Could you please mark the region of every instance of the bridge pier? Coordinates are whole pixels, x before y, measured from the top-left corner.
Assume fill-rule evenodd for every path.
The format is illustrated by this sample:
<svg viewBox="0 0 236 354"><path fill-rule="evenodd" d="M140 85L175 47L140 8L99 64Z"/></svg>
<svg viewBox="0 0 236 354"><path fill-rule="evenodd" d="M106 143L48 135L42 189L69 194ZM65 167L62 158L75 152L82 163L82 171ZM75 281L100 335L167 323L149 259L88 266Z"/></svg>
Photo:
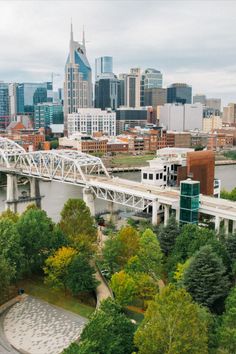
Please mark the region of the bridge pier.
<svg viewBox="0 0 236 354"><path fill-rule="evenodd" d="M13 174L7 174L7 197L5 205L5 209L8 210L9 208L12 212L17 213L18 193L17 176Z"/></svg>
<svg viewBox="0 0 236 354"><path fill-rule="evenodd" d="M35 203L38 208L41 208L41 197L40 193L39 180L36 178L32 177L29 179L30 185L30 198L35 199Z"/></svg>
<svg viewBox="0 0 236 354"><path fill-rule="evenodd" d="M83 199L86 204L88 207L92 216L95 216L95 200L94 195L91 189L87 187L86 186L83 190Z"/></svg>
<svg viewBox="0 0 236 354"><path fill-rule="evenodd" d="M158 214L159 206L160 206L157 200L153 200L152 205L152 225L157 225L158 223Z"/></svg>
<svg viewBox="0 0 236 354"><path fill-rule="evenodd" d="M217 214L215 217L215 231L218 233L220 230L220 223L221 219Z"/></svg>
<svg viewBox="0 0 236 354"><path fill-rule="evenodd" d="M229 231L229 219L224 219L224 227L226 235L228 235Z"/></svg>
<svg viewBox="0 0 236 354"><path fill-rule="evenodd" d="M168 226L167 225L169 219L170 213L170 206L168 205L164 205L164 226Z"/></svg>
<svg viewBox="0 0 236 354"><path fill-rule="evenodd" d="M233 220L232 231L232 233L236 233L236 220Z"/></svg>
<svg viewBox="0 0 236 354"><path fill-rule="evenodd" d="M180 218L180 210L178 207L176 210L176 220L179 224Z"/></svg>

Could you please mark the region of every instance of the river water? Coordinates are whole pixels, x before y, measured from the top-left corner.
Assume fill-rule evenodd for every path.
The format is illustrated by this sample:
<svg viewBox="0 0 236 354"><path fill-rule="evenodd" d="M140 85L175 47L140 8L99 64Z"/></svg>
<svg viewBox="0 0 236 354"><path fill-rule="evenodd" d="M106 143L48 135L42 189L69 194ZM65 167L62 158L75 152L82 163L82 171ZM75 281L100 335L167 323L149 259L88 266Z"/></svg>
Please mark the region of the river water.
<svg viewBox="0 0 236 354"><path fill-rule="evenodd" d="M65 202L70 198L82 198L82 190L80 187L62 183L58 182L44 182L40 181L40 189L41 193L44 197L42 199L42 207L55 222L59 221L61 211ZM226 166L217 166L215 170L215 176L220 179L221 179L222 187L228 190L230 190L236 187L236 165L228 165ZM124 173L120 173L115 175L123 178L138 181L140 181L140 172L126 172ZM4 202L6 198L6 188L0 188L0 212L4 210L5 206ZM102 200L96 200L96 211L102 211L107 209L107 203ZM25 186L20 186L20 190L25 190L28 188ZM19 208L19 212L23 211L24 205Z"/></svg>

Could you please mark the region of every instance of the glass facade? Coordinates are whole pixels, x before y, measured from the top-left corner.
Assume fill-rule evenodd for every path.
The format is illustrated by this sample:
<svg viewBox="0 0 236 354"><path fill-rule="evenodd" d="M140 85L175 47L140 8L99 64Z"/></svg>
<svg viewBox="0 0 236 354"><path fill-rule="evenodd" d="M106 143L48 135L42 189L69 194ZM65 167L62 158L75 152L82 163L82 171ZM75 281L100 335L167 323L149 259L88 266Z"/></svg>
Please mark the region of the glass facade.
<svg viewBox="0 0 236 354"><path fill-rule="evenodd" d="M174 84L167 88L167 103L176 103L187 104L185 103L191 104L192 102L192 87L189 86L185 84Z"/></svg>
<svg viewBox="0 0 236 354"><path fill-rule="evenodd" d="M107 108L111 108L112 110L116 110L118 106L118 83L119 83L118 79L114 77L114 78L101 79L96 82L95 85L95 107L104 110Z"/></svg>
<svg viewBox="0 0 236 354"><path fill-rule="evenodd" d="M97 79L99 76L100 75L104 73L113 73L113 58L110 56L104 56L95 59L95 78Z"/></svg>
<svg viewBox="0 0 236 354"><path fill-rule="evenodd" d="M60 104L53 103L49 103L47 104L43 103L41 104L37 104L34 108L34 125L35 129L38 129L42 127L48 127L52 124L63 124L64 120L63 110L63 106Z"/></svg>
<svg viewBox="0 0 236 354"><path fill-rule="evenodd" d="M7 83L1 83L0 81L0 127L1 129L5 129L8 126L9 122L10 113L9 100L9 87Z"/></svg>
<svg viewBox="0 0 236 354"><path fill-rule="evenodd" d="M179 220L181 224L190 223L197 224L198 222L199 199L200 189L200 182L196 181L188 180L184 181L182 181L180 187L180 218Z"/></svg>

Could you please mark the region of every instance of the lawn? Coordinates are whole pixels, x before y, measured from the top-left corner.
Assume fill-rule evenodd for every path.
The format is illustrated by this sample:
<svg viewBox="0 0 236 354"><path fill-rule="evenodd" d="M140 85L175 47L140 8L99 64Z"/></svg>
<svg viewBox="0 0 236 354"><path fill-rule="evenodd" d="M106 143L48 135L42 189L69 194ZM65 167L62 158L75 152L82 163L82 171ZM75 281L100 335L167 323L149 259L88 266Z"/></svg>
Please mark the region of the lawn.
<svg viewBox="0 0 236 354"><path fill-rule="evenodd" d="M87 318L94 312L95 308L91 306L81 303L77 298L70 295L65 295L63 290L53 289L49 287L43 283L43 279L39 278L34 280L23 280L18 286L24 288L25 292L26 293L33 296L43 300L47 302L70 311Z"/></svg>
<svg viewBox="0 0 236 354"><path fill-rule="evenodd" d="M142 166L148 165L147 161L152 159L156 157L155 154L150 154L146 155L140 155L136 156L130 155L118 155L112 158L112 159L111 163L112 167L121 167Z"/></svg>

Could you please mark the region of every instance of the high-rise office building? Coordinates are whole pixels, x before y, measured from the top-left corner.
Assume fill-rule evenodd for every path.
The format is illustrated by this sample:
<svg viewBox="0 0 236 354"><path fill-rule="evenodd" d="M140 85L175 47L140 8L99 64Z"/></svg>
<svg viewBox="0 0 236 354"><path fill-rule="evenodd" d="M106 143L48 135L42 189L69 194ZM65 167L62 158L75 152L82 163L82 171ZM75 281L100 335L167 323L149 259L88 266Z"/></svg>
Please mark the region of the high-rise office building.
<svg viewBox="0 0 236 354"><path fill-rule="evenodd" d="M141 106L145 106L145 91L151 89L162 88L163 82L163 77L161 72L157 70L152 68L149 68L145 70L141 76L140 97L140 104Z"/></svg>
<svg viewBox="0 0 236 354"><path fill-rule="evenodd" d="M97 80L100 75L104 73L113 73L113 58L110 56L104 56L95 59L95 79Z"/></svg>
<svg viewBox="0 0 236 354"><path fill-rule="evenodd" d="M151 106L156 108L158 106L165 105L163 104L167 103L167 89L163 88L146 88L144 92L144 106Z"/></svg>
<svg viewBox="0 0 236 354"><path fill-rule="evenodd" d="M192 102L192 87L184 83L174 83L167 88L167 103L172 103L191 104Z"/></svg>
<svg viewBox="0 0 236 354"><path fill-rule="evenodd" d="M0 83L0 129L5 129L8 125L10 121L10 117L9 98L9 86L7 83L1 82Z"/></svg>
<svg viewBox="0 0 236 354"><path fill-rule="evenodd" d="M223 110L223 118L222 118L224 123L231 123L235 124L236 122L236 103L229 103L228 106L224 107Z"/></svg>
<svg viewBox="0 0 236 354"><path fill-rule="evenodd" d="M83 39L82 43L73 40L73 29L71 23L70 48L70 52L66 63L65 70L64 95L64 126L65 134L67 134L67 117L69 113L77 112L77 108L87 108L92 107L92 77L91 68L86 55L85 37L83 31Z"/></svg>
<svg viewBox="0 0 236 354"><path fill-rule="evenodd" d="M108 108L111 108L112 110L116 110L118 106L118 91L119 81L116 76L112 73L105 73L99 75L98 79L95 84L95 107L104 110Z"/></svg>
<svg viewBox="0 0 236 354"><path fill-rule="evenodd" d="M129 107L135 108L136 107L140 107L140 90L141 76L141 72L140 68L131 68L129 74L121 74L119 75L119 79L121 82L121 86L123 86L124 90L123 89L124 96L124 100L121 96L120 100L124 102L124 106Z"/></svg>
<svg viewBox="0 0 236 354"><path fill-rule="evenodd" d="M202 94L197 94L193 96L193 104L197 103L201 103L202 105L206 105L206 95Z"/></svg>
<svg viewBox="0 0 236 354"><path fill-rule="evenodd" d="M34 125L35 129L38 129L42 127L48 127L53 124L63 124L63 108L61 104L59 103L38 103L34 108Z"/></svg>
<svg viewBox="0 0 236 354"><path fill-rule="evenodd" d="M206 101L206 106L216 111L221 111L221 99L217 98L207 98Z"/></svg>
<svg viewBox="0 0 236 354"><path fill-rule="evenodd" d="M17 115L21 115L24 114L24 84L14 83L10 83L9 86L9 105L11 121L13 121L15 120Z"/></svg>

